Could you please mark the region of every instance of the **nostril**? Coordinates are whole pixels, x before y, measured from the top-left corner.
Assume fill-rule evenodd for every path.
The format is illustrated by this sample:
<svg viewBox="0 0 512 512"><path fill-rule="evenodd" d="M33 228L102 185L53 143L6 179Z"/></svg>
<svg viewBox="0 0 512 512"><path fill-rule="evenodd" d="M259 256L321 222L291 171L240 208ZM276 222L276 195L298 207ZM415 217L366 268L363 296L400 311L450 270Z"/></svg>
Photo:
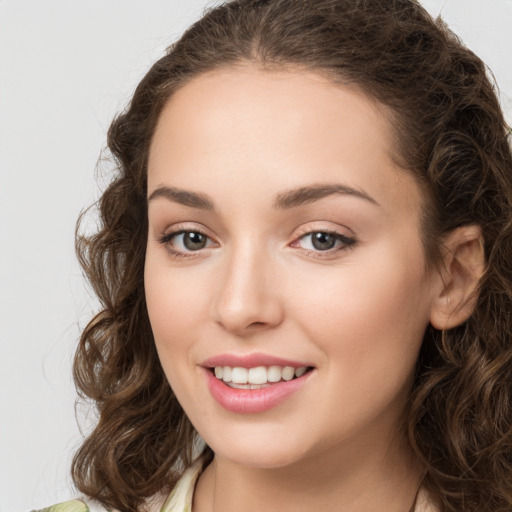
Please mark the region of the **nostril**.
<svg viewBox="0 0 512 512"><path fill-rule="evenodd" d="M250 324L249 327L258 327L263 326L266 324L263 322L254 322Z"/></svg>

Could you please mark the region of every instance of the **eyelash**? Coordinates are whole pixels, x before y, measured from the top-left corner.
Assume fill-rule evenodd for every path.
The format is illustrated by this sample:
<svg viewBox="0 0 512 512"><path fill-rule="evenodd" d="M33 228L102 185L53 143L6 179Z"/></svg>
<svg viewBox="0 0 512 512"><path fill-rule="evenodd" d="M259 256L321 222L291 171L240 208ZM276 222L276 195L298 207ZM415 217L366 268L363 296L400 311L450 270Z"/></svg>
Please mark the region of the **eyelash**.
<svg viewBox="0 0 512 512"><path fill-rule="evenodd" d="M315 234L323 234L333 236L336 242L341 243L341 246L335 247L331 249L323 250L303 250L307 256L319 259L324 258L328 258L341 251L346 251L354 248L357 243L356 239L331 230L309 230L297 237L289 246L296 247L299 241L303 240ZM176 259L186 259L198 257L202 249L185 251L175 249L171 244L172 239L180 235L188 233L198 234L206 238L211 241L212 239L202 231L197 229L183 229L179 228L169 233L164 233L158 238L158 242L162 245L164 245L170 256Z"/></svg>
<svg viewBox="0 0 512 512"><path fill-rule="evenodd" d="M325 230L309 230L297 237L295 241L290 244L294 248L298 242L312 236L312 235L317 234L329 235L333 237L338 245L330 249L324 250L310 250L304 249L304 253L308 256L319 259L332 257L335 254L342 251L346 251L354 248L357 243L356 239L332 230L324 229Z"/></svg>
<svg viewBox="0 0 512 512"><path fill-rule="evenodd" d="M172 239L180 235L188 233L192 233L199 234L210 240L212 239L202 231L197 229L183 229L179 228L169 233L165 233L160 236L158 240L160 244L164 245L170 256L176 259L186 259L193 258L197 257L200 250L194 251L187 251L176 250L170 243Z"/></svg>

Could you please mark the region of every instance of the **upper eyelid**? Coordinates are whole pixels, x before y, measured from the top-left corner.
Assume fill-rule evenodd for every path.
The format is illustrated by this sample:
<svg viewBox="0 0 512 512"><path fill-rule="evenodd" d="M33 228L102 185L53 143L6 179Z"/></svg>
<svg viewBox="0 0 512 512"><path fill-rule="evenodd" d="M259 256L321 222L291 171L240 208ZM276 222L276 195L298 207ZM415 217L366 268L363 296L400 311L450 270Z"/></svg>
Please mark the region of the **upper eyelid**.
<svg viewBox="0 0 512 512"><path fill-rule="evenodd" d="M323 232L335 234L349 238L357 238L355 234L351 229L346 226L339 225L339 224L334 225L330 221L329 224L333 225L332 227L326 226L324 222L322 226L314 225L316 221L311 221L313 222L306 223L297 229L295 229L292 235L295 239L308 234L319 232Z"/></svg>
<svg viewBox="0 0 512 512"><path fill-rule="evenodd" d="M216 238L211 234L211 231L205 226L201 224L193 223L196 225L192 226L186 222L181 223L177 222L179 223L172 224L168 226L164 229L159 232L158 237L169 235L176 235L180 233L187 232L197 232L202 234L212 239Z"/></svg>
<svg viewBox="0 0 512 512"><path fill-rule="evenodd" d="M352 246L359 241L359 237L354 232L354 231L347 226L327 221L311 221L313 222L306 223L300 226L295 232L293 236L292 244L309 235L316 233L326 233L338 237L347 241L352 241Z"/></svg>
<svg viewBox="0 0 512 512"><path fill-rule="evenodd" d="M327 261L338 258L347 252L354 249L359 244L359 240L354 236L349 236L336 232L332 232L330 233L338 237L338 241L341 241L341 246L339 245L325 250L306 248L305 247L299 248L304 255L319 261ZM325 230L319 230L315 231L311 231L301 236L296 238L292 244L298 244L303 238L316 232L328 232Z"/></svg>
<svg viewBox="0 0 512 512"><path fill-rule="evenodd" d="M168 233L171 238L174 237L178 236L183 235L186 233L196 233L201 235L207 238L207 239L215 244L218 244L213 238L206 234L198 230L178 230L180 231Z"/></svg>
<svg viewBox="0 0 512 512"><path fill-rule="evenodd" d="M202 230L198 229L186 229L178 228L165 232L158 236L158 239L162 241L163 239L168 238L172 238L181 235L185 233L198 233L204 236L213 242L218 244L214 237L210 236L209 234Z"/></svg>
<svg viewBox="0 0 512 512"><path fill-rule="evenodd" d="M157 238L157 242L166 249L167 252L177 259L185 259L201 257L201 253L204 251L213 248L208 246L195 250L185 250L178 248L173 244L171 244L171 240L175 237L192 232L199 233L203 235L216 245L219 245L213 238L199 230L177 228L177 229L162 233Z"/></svg>
<svg viewBox="0 0 512 512"><path fill-rule="evenodd" d="M300 226L292 231L288 237L287 245L293 243L304 236L321 232L328 233L351 239L358 240L358 238L352 230L345 226L336 225L338 227L322 226L315 226L311 224L322 221L311 221ZM207 237L214 242L220 245L219 238L212 234L211 230L202 224L198 223L190 223L186 221L177 223L171 225L157 234L157 239L161 240L163 237L174 236L186 232L197 232Z"/></svg>
<svg viewBox="0 0 512 512"><path fill-rule="evenodd" d="M314 230L308 231L296 237L295 238L292 242L293 243L294 243L306 237L314 234L315 233L323 233L333 235L339 237L339 238L349 240L353 242L353 243L357 242L357 240L355 236L349 235L344 234L337 231L325 230L317 229L319 230Z"/></svg>

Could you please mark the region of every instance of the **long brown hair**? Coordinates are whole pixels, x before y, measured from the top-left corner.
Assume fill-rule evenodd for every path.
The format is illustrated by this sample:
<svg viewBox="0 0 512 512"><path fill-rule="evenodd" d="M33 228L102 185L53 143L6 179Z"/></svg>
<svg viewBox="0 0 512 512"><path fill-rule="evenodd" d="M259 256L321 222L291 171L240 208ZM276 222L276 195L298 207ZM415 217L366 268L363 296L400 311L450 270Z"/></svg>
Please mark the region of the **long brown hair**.
<svg viewBox="0 0 512 512"><path fill-rule="evenodd" d="M77 488L106 505L127 512L141 510L145 498L173 486L181 468L190 464L196 435L165 378L157 356L145 304L143 274L147 230L146 167L150 143L160 111L175 91L201 73L246 62L268 69L292 67L321 73L336 83L351 83L393 111L397 162L419 180L427 199L422 232L427 259L435 264L442 235L467 223L480 225L484 236L487 269L480 283L478 303L469 321L447 332L427 328L406 417L409 442L426 469L424 483L443 511L512 511L512 159L509 134L485 65L452 34L441 20L433 20L415 0L234 0L207 11L152 67L137 88L127 109L112 122L107 143L118 168L99 202L99 228L93 236L77 235L77 254L103 308L83 331L73 369L79 393L94 402L99 414L98 424L75 455L72 471Z"/></svg>

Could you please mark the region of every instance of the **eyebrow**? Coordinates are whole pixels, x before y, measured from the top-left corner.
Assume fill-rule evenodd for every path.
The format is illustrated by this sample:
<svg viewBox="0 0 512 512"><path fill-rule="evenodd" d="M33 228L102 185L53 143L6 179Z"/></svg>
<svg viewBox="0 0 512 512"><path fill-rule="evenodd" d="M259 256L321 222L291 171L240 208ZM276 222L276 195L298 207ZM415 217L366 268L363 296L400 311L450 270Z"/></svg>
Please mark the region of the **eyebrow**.
<svg viewBox="0 0 512 512"><path fill-rule="evenodd" d="M348 195L363 199L375 205L380 206L376 200L362 190L340 184L321 184L297 188L278 194L273 204L274 208L279 209L290 209L301 205L308 204L332 195ZM148 199L150 201L162 197L185 206L212 211L215 209L213 200L207 195L172 187L160 186L152 192Z"/></svg>
<svg viewBox="0 0 512 512"><path fill-rule="evenodd" d="M208 210L214 210L214 203L207 195L172 187L160 186L152 192L148 199L150 201L160 197L163 197L171 201L187 206L199 209Z"/></svg>
<svg viewBox="0 0 512 512"><path fill-rule="evenodd" d="M310 203L332 195L348 195L363 199L378 206L380 206L376 200L362 190L340 184L320 184L310 186L302 187L285 192L278 195L274 203L274 207L278 209L287 209Z"/></svg>

